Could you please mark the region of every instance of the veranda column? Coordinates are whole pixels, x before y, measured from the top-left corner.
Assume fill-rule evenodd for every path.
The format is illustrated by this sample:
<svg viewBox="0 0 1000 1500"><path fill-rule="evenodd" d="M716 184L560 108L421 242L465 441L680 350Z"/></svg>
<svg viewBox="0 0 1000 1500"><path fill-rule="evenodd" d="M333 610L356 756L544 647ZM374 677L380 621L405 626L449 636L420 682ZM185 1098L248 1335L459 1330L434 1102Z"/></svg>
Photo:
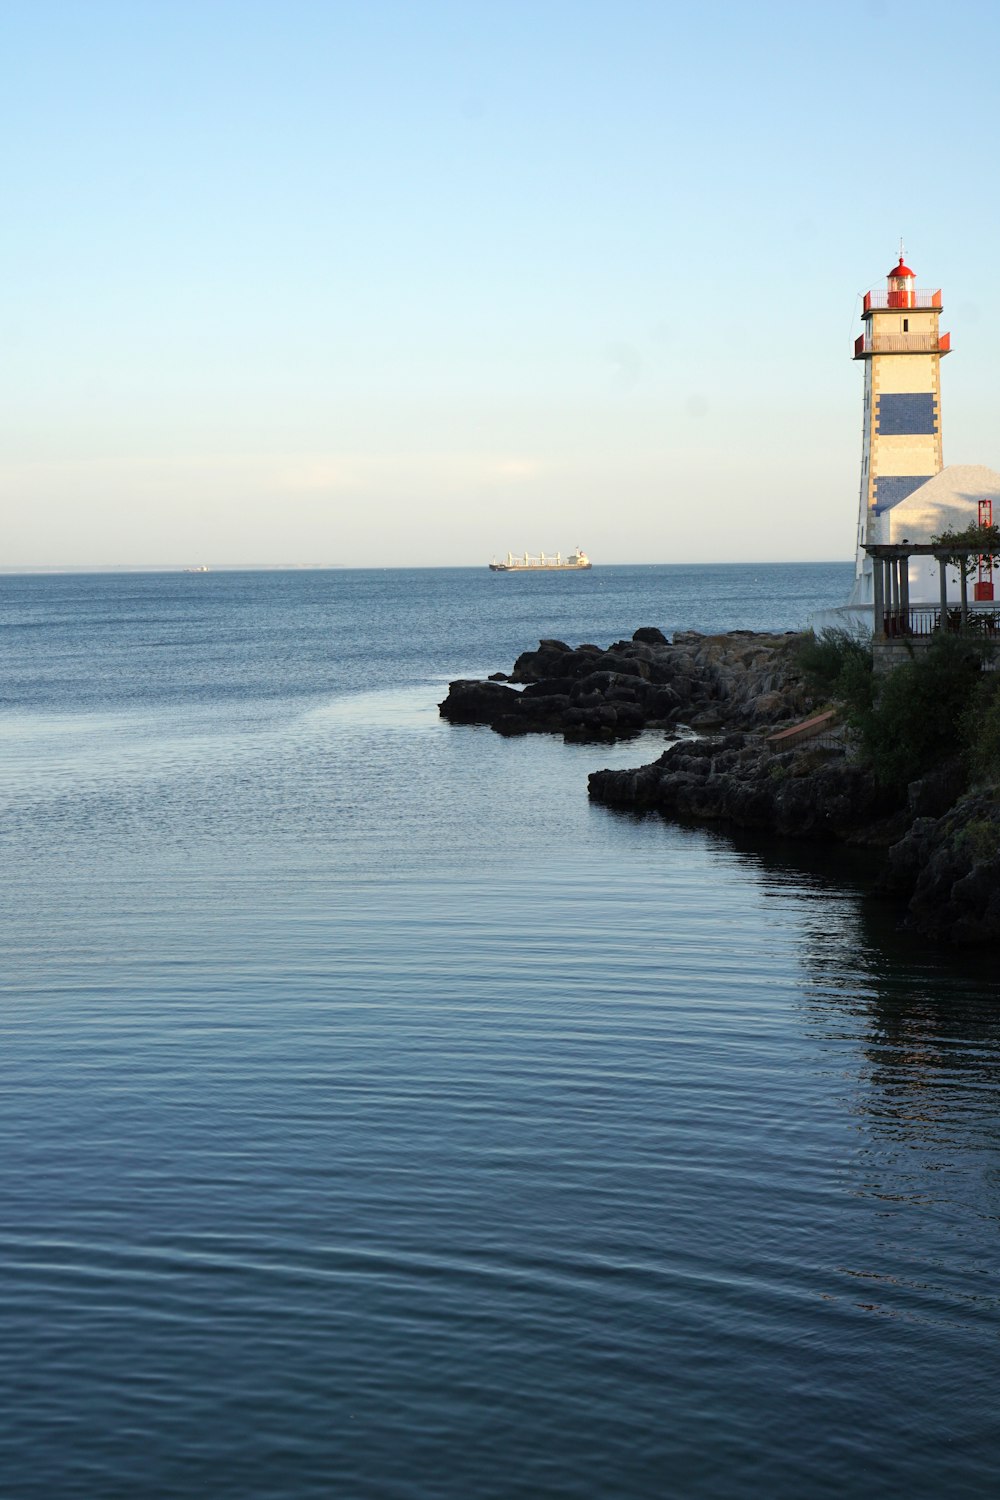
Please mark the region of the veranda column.
<svg viewBox="0 0 1000 1500"><path fill-rule="evenodd" d="M885 616L884 563L881 558L877 557L873 559L873 635L877 638L884 637Z"/></svg>
<svg viewBox="0 0 1000 1500"><path fill-rule="evenodd" d="M940 623L939 627L942 632L947 630L948 603L947 596L947 561L945 557L937 554L937 559L939 567L940 599Z"/></svg>

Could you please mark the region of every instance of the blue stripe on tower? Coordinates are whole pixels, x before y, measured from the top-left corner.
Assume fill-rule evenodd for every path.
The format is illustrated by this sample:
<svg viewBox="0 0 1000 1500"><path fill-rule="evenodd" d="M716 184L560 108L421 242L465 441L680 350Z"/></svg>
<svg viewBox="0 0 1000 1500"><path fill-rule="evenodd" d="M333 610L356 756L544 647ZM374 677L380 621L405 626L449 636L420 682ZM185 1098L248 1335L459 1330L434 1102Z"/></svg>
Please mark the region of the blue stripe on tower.
<svg viewBox="0 0 1000 1500"><path fill-rule="evenodd" d="M934 434L937 430L937 422L934 409L935 396L931 393L910 393L906 394L884 394L877 400L876 431L881 435L904 435Z"/></svg>
<svg viewBox="0 0 1000 1500"><path fill-rule="evenodd" d="M874 506L876 513L880 514L894 507L934 476L926 475L924 476L878 476L874 482Z"/></svg>

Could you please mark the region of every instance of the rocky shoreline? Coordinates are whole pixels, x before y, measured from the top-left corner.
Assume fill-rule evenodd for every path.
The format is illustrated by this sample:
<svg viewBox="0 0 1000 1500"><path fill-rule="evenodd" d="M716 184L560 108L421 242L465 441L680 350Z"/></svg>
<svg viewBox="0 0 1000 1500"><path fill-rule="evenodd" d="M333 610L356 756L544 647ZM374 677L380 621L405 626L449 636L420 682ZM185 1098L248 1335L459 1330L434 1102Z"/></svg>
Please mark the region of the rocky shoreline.
<svg viewBox="0 0 1000 1500"><path fill-rule="evenodd" d="M588 788L592 800L613 807L682 819L714 822L781 836L862 844L885 851L880 889L905 904L904 926L935 941L977 946L1000 935L1000 790L980 787L967 791L963 769L956 761L909 785L904 796L881 787L872 767L860 761L843 727L784 749L774 734L822 708L799 666L801 636L737 631L711 636L685 631L670 641L653 626L607 648L543 639L536 651L522 653L509 674L497 673L487 681L453 681L439 712L452 723L488 725L499 734L560 733L566 740L607 743L659 729L678 736L653 763L635 769L593 771Z"/></svg>
<svg viewBox="0 0 1000 1500"><path fill-rule="evenodd" d="M456 723L486 724L505 736L536 732L562 733L567 739L606 742L634 736L646 729L670 729L682 724L701 733L726 727L771 725L806 713L815 705L796 662L797 635L735 631L719 637L680 632L670 642L656 627L647 627L605 649L587 643L574 648L558 640L541 640L538 650L522 653L509 674L496 673L487 681L454 681L440 709L442 716Z"/></svg>

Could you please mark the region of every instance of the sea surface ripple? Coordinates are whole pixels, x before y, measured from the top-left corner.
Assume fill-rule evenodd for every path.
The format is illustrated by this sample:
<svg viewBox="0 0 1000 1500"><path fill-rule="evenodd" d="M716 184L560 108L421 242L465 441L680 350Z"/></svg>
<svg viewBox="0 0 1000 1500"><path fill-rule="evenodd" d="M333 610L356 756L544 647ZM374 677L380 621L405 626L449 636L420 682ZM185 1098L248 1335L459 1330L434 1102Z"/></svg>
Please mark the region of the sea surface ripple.
<svg viewBox="0 0 1000 1500"><path fill-rule="evenodd" d="M0 944L3 999L0 1011L0 1491L7 1500L103 1500L213 1496L215 1500L439 1500L683 1496L698 1500L987 1496L1000 1459L997 1425L1000 1016L994 962L922 949L896 931L897 913L871 897L872 855L786 845L619 815L587 803L587 771L651 759L663 738L598 748L445 725L436 712L449 678L503 669L544 635L605 645L637 628L791 628L846 593L849 568L776 565L738 568L610 568L538 579L461 570L0 578Z"/></svg>

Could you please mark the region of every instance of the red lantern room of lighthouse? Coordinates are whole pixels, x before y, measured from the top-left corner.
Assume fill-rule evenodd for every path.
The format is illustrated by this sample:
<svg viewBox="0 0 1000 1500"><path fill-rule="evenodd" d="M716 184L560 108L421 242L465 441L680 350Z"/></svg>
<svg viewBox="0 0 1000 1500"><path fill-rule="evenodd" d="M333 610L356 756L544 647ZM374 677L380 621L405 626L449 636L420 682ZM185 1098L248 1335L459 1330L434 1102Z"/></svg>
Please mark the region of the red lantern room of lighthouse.
<svg viewBox="0 0 1000 1500"><path fill-rule="evenodd" d="M892 308L910 308L916 306L915 273L905 265L901 252L898 265L888 273L888 284L887 307Z"/></svg>

